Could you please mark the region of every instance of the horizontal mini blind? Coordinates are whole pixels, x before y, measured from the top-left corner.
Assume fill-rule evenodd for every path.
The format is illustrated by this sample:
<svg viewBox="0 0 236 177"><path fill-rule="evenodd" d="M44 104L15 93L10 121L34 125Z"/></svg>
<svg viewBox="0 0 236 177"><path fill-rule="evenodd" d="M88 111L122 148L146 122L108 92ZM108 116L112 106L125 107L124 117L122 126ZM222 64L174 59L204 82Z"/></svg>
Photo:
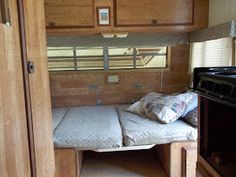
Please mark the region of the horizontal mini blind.
<svg viewBox="0 0 236 177"><path fill-rule="evenodd" d="M192 73L194 67L210 67L227 66L231 66L232 64L232 39L230 38L223 38L221 39L214 40L203 42L195 43L191 44L191 52L190 67Z"/></svg>

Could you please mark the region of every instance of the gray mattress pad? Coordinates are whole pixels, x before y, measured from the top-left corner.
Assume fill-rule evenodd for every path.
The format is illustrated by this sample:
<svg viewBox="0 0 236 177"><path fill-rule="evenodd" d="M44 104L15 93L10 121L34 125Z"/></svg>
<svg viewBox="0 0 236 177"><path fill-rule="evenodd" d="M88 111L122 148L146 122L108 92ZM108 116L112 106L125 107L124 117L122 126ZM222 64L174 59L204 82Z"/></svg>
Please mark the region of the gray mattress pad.
<svg viewBox="0 0 236 177"><path fill-rule="evenodd" d="M158 122L154 120L151 120L129 112L125 111L125 110L128 106L129 105L125 105L123 106L118 106L117 108L120 120L120 123L122 128L123 138L125 146L135 146L139 145L158 144L165 144L178 141L183 141L196 140L197 138L197 129L192 127L181 120L180 119L172 123L168 124L163 124Z"/></svg>
<svg viewBox="0 0 236 177"><path fill-rule="evenodd" d="M83 150L103 149L110 148L114 148L121 147L123 143L122 142L122 134L118 116L117 112L115 107L111 106L87 106L83 107L71 107L68 111L63 119L55 130L54 133L54 143L56 147L66 147L75 148Z"/></svg>

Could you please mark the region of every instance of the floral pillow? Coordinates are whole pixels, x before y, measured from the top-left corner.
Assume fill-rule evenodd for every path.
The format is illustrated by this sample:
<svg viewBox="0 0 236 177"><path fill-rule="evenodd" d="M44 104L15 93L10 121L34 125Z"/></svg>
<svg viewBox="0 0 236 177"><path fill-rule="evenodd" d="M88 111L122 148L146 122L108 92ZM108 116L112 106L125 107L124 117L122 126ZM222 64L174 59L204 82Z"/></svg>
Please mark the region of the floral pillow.
<svg viewBox="0 0 236 177"><path fill-rule="evenodd" d="M153 93L148 94L145 96L139 101L130 106L127 110L128 111L132 112L151 119L159 121L163 123L171 123L178 119L184 112L187 106L185 96L181 97L178 95L164 95L157 93L153 92Z"/></svg>

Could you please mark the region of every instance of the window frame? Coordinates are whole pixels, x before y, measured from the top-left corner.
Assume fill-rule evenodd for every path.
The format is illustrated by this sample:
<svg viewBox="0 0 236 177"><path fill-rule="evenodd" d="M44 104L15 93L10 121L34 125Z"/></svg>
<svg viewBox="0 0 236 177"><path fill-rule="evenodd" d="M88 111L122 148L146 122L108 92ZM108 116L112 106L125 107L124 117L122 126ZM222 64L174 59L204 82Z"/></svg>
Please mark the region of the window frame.
<svg viewBox="0 0 236 177"><path fill-rule="evenodd" d="M165 52L166 60L166 66L164 67L154 67L142 68L138 68L133 66L133 68L126 68L110 69L109 66L109 56L109 52L107 52L103 53L103 60L104 64L103 65L103 69L93 69L81 70L77 68L78 67L74 65L73 70L50 70L48 67L48 71L51 72L66 72L88 72L117 72L122 71L120 72L127 71L138 71L153 72L166 71L170 71L171 55L171 47L169 46L164 46L162 47L166 47L166 54ZM76 59L74 55L70 58L74 58L74 63L78 63L78 58L80 57L76 56ZM103 46L105 47L102 47L103 52L107 50L110 47ZM77 49L79 47L70 47L73 48L73 51ZM52 58L52 57L48 57L48 61L48 63L50 59L49 58ZM140 48L138 47L131 47L134 48ZM54 57L53 58L57 58L58 57ZM142 48L147 48L145 47L144 47ZM57 48L56 50L58 50ZM136 55L135 53L134 55ZM108 56L108 60L107 58Z"/></svg>
<svg viewBox="0 0 236 177"><path fill-rule="evenodd" d="M1 23L6 25L9 26L10 26L10 14L8 0L0 0L0 25Z"/></svg>

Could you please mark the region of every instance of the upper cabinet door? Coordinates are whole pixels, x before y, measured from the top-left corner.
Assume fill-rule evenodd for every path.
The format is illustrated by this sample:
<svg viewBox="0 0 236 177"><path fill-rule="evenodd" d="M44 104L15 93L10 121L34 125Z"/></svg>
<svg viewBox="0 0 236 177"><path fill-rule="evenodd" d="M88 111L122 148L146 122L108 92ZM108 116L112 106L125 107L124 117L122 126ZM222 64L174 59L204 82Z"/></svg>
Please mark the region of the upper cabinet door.
<svg viewBox="0 0 236 177"><path fill-rule="evenodd" d="M153 26L158 25L162 26L177 25L192 25L194 17L194 0L137 0L114 0L115 18L115 26Z"/></svg>
<svg viewBox="0 0 236 177"><path fill-rule="evenodd" d="M46 26L50 28L50 27L57 28L70 28L89 27L94 27L95 23L94 16L94 0L45 0L45 2Z"/></svg>

